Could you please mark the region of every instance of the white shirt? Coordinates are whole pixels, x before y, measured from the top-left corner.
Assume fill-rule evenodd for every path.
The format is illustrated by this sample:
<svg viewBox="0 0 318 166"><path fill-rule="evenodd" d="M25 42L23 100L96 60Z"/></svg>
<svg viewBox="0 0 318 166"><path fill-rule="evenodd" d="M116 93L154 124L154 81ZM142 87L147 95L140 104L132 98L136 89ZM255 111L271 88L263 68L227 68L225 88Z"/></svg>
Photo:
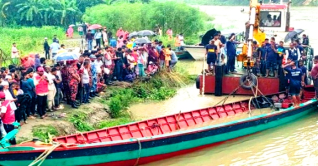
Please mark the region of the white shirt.
<svg viewBox="0 0 318 166"><path fill-rule="evenodd" d="M101 69L101 65L102 67L103 63L100 59L100 61L97 60L94 62L96 66L96 71L98 74L102 72Z"/></svg>
<svg viewBox="0 0 318 166"><path fill-rule="evenodd" d="M55 81L56 77L50 73L47 75L47 77L49 82L48 86L48 90L54 90L55 88L54 79Z"/></svg>
<svg viewBox="0 0 318 166"><path fill-rule="evenodd" d="M16 47L12 47L11 58L18 58L19 56L18 49Z"/></svg>
<svg viewBox="0 0 318 166"><path fill-rule="evenodd" d="M111 59L109 60L106 59L108 58L105 58L105 65L109 66L113 64L112 63L111 57L107 51L106 56L107 56Z"/></svg>
<svg viewBox="0 0 318 166"><path fill-rule="evenodd" d="M89 77L88 70L85 68L84 67L82 78L82 83L84 84L88 84L89 82Z"/></svg>
<svg viewBox="0 0 318 166"><path fill-rule="evenodd" d="M9 90L3 90L3 91L5 94L5 100L13 100L14 99L12 95ZM11 101L10 106L12 110L16 110L17 108L14 102L12 102Z"/></svg>

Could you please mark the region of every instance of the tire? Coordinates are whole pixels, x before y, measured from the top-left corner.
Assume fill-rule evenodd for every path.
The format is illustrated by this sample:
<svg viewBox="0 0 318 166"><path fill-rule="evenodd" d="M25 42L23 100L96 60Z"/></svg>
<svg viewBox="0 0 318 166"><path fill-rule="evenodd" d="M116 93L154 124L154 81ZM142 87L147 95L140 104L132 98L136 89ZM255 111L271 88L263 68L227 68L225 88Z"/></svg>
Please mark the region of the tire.
<svg viewBox="0 0 318 166"><path fill-rule="evenodd" d="M240 84L242 88L248 90L253 89L251 88L257 85L257 78L254 74L250 73L252 74L247 75L249 74L245 74L241 76L240 80ZM245 84L245 83L248 78L250 80L250 84L248 85Z"/></svg>
<svg viewBox="0 0 318 166"><path fill-rule="evenodd" d="M197 76L196 81L196 88L199 89L200 89L200 76Z"/></svg>

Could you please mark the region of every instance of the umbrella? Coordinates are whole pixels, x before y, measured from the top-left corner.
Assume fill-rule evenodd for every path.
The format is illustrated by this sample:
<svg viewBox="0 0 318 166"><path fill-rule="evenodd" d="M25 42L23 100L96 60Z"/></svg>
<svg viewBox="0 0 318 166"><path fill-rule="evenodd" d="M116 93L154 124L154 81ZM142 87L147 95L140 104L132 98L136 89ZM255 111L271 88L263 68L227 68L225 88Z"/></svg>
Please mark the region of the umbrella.
<svg viewBox="0 0 318 166"><path fill-rule="evenodd" d="M135 30L134 32L130 33L128 37L131 38L139 35L138 34Z"/></svg>
<svg viewBox="0 0 318 166"><path fill-rule="evenodd" d="M89 30L94 29L101 29L103 27L101 25L97 24L92 24L94 25L90 25L88 29L91 29Z"/></svg>
<svg viewBox="0 0 318 166"><path fill-rule="evenodd" d="M72 52L65 52L58 54L53 58L57 61L62 61L73 60L77 60L79 58L78 55Z"/></svg>
<svg viewBox="0 0 318 166"><path fill-rule="evenodd" d="M70 25L68 26L70 27L74 27L76 25L72 24Z"/></svg>
<svg viewBox="0 0 318 166"><path fill-rule="evenodd" d="M144 38L137 38L134 42L137 44L147 44L152 42L148 39Z"/></svg>
<svg viewBox="0 0 318 166"><path fill-rule="evenodd" d="M208 31L205 33L206 34L202 36L201 44L199 45L207 46L205 45L209 44L209 42L214 36L217 32L217 30L216 29L212 29Z"/></svg>
<svg viewBox="0 0 318 166"><path fill-rule="evenodd" d="M296 30L289 32L288 33L285 38L284 41L287 42L290 40L292 40L296 38L297 38L297 36L303 32L305 31L301 29L296 29Z"/></svg>
<svg viewBox="0 0 318 166"><path fill-rule="evenodd" d="M139 31L138 34L140 36L151 36L156 34L152 31L150 30L141 30L143 31Z"/></svg>

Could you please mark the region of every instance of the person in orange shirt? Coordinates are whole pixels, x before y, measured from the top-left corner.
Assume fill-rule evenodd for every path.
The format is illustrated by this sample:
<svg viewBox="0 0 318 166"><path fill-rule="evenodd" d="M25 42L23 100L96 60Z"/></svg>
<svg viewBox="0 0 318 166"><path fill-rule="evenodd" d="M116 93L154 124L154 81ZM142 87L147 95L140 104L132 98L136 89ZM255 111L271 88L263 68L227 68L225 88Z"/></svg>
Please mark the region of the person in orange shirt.
<svg viewBox="0 0 318 166"><path fill-rule="evenodd" d="M169 48L171 47L171 45L167 45L167 48L163 49L164 50L165 58L165 66L167 67L168 71L170 71L169 64L170 66L171 56L171 52Z"/></svg>
<svg viewBox="0 0 318 166"><path fill-rule="evenodd" d="M175 38L175 46L178 50L179 48L181 45L181 44L178 34L177 34Z"/></svg>

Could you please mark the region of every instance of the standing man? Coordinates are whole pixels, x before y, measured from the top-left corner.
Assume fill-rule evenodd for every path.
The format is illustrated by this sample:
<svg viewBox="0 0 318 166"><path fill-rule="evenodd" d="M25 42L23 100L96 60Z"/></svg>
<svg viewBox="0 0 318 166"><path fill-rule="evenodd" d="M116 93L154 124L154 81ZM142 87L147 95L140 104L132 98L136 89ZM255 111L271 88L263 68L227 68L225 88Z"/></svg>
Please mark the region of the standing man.
<svg viewBox="0 0 318 166"><path fill-rule="evenodd" d="M57 55L58 52L60 48L59 42L58 44L56 40L55 42L52 43L50 47L51 52L52 54L52 58L56 57L54 56ZM50 58L51 57L47 58L50 59Z"/></svg>
<svg viewBox="0 0 318 166"><path fill-rule="evenodd" d="M55 42L59 43L59 40L57 39L57 35L54 35L53 38L53 42Z"/></svg>
<svg viewBox="0 0 318 166"><path fill-rule="evenodd" d="M101 30L96 30L96 32L94 36L96 43L96 48L101 48L101 41L102 35Z"/></svg>
<svg viewBox="0 0 318 166"><path fill-rule="evenodd" d="M18 64L19 55L19 51L16 46L16 43L14 43L12 44L11 57L14 64Z"/></svg>
<svg viewBox="0 0 318 166"><path fill-rule="evenodd" d="M283 63L283 60L286 54L286 49L284 47L284 42L282 41L280 41L278 46L277 49L278 56L277 57L278 70L278 74L281 75L282 73L282 69L281 67Z"/></svg>
<svg viewBox="0 0 318 166"><path fill-rule="evenodd" d="M50 47L47 40L49 38L45 37L44 39L45 41L44 42L44 46L45 58L48 59L49 59L50 55L49 53L50 51Z"/></svg>
<svg viewBox="0 0 318 166"><path fill-rule="evenodd" d="M205 47L206 49L207 62L208 68L208 72L212 72L214 75L214 70L213 70L215 66L215 64L217 57L218 52L217 47L215 44L215 43L214 39L212 39L209 44Z"/></svg>
<svg viewBox="0 0 318 166"><path fill-rule="evenodd" d="M318 55L314 57L314 63L315 65L312 69L310 73L311 76L313 80L315 91L316 93L315 98L318 99Z"/></svg>
<svg viewBox="0 0 318 166"><path fill-rule="evenodd" d="M85 38L88 44L88 50L92 50L92 42L94 37L92 33L91 34L91 30L88 30L88 33L87 33Z"/></svg>
<svg viewBox="0 0 318 166"><path fill-rule="evenodd" d="M292 59L295 63L297 67L298 65L298 61L300 58L300 54L299 49L296 48L294 44L295 43L290 43L290 47L287 52L288 53L287 57L290 59Z"/></svg>
<svg viewBox="0 0 318 166"><path fill-rule="evenodd" d="M264 77L268 77L269 76L269 72L271 69L274 73L274 77L277 77L277 48L274 40L271 40L270 47L267 48L266 53L265 59L266 63L266 76Z"/></svg>
<svg viewBox="0 0 318 166"><path fill-rule="evenodd" d="M227 54L227 67L229 71L229 72L236 73L237 71L235 69L235 58L237 54L236 53L236 48L235 44L237 44L239 43L235 41L235 34L231 34L229 38L229 42L228 40L226 44Z"/></svg>
<svg viewBox="0 0 318 166"><path fill-rule="evenodd" d="M292 97L294 103L294 107L299 107L301 98L300 94L301 86L304 85L304 77L301 69L298 68L295 64L295 62L291 61L291 62L287 64L282 66L282 69L283 67L285 71L287 71L290 76L290 83L289 88L290 86L289 92ZM291 66L291 68L288 68L288 66Z"/></svg>
<svg viewBox="0 0 318 166"><path fill-rule="evenodd" d="M70 91L70 95L71 103L72 108L78 108L78 106L76 104L76 97L78 89L78 85L80 81L80 78L77 72L77 62L74 60L69 62L71 63L71 64L68 69L68 79L69 83L68 83Z"/></svg>

